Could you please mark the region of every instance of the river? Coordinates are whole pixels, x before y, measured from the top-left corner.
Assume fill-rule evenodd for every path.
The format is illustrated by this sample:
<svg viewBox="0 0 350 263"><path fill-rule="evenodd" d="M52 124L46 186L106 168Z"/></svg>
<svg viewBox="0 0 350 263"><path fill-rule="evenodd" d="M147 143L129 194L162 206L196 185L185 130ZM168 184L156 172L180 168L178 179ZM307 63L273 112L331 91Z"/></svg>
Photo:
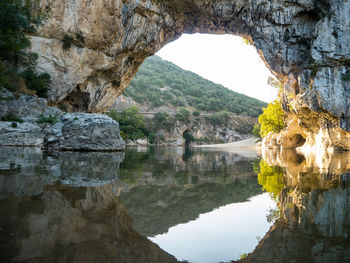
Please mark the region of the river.
<svg viewBox="0 0 350 263"><path fill-rule="evenodd" d="M47 152L37 148L0 147L0 262L191 262L195 263L230 262L240 259L244 262L350 262L350 153L346 152L323 156L317 155L302 156L293 151L271 151L258 154L249 150L235 150L207 148L159 147L144 147L136 146L127 148L126 152L109 153L97 152Z"/></svg>

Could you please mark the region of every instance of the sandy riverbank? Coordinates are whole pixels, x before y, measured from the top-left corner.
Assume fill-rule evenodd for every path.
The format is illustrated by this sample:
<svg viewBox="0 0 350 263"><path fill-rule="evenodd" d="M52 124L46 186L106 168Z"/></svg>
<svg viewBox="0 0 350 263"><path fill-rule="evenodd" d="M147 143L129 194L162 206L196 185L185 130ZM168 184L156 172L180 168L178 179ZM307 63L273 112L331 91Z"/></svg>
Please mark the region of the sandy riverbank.
<svg viewBox="0 0 350 263"><path fill-rule="evenodd" d="M260 154L260 148L258 144L257 139L253 138L245 140L230 143L222 144L200 145L194 146L192 147L210 149L215 150L224 151L232 153L236 153L245 157L250 158L256 158L261 155Z"/></svg>
<svg viewBox="0 0 350 263"><path fill-rule="evenodd" d="M244 147L250 148L254 148L258 147L258 144L257 139L253 138L235 142L222 144L218 144L202 145L197 145L193 147L210 148L246 148Z"/></svg>

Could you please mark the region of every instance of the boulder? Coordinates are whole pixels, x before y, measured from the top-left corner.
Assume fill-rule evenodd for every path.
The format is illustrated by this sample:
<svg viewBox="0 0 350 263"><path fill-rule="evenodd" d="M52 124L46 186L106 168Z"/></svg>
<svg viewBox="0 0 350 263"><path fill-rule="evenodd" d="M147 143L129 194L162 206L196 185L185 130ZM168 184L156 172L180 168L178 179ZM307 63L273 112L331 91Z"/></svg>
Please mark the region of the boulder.
<svg viewBox="0 0 350 263"><path fill-rule="evenodd" d="M0 122L0 145L5 146L34 146L52 148L61 150L88 151L115 151L124 149L125 145L120 135L119 124L115 121L106 115L100 114L76 113L64 113L57 108L48 106L45 99L27 95L21 95L18 97L8 92L2 92L1 96L6 99L0 100L0 117L10 114L12 114L22 119L24 123L16 122ZM40 116L49 117L54 117L54 123L50 123L46 120L39 124Z"/></svg>
<svg viewBox="0 0 350 263"><path fill-rule="evenodd" d="M61 123L52 127L50 136L47 137L47 145L62 150L72 150L95 151L113 151L122 150L125 148L125 144L120 135L119 124L108 116L100 114L74 113L67 113L62 116L60 121Z"/></svg>

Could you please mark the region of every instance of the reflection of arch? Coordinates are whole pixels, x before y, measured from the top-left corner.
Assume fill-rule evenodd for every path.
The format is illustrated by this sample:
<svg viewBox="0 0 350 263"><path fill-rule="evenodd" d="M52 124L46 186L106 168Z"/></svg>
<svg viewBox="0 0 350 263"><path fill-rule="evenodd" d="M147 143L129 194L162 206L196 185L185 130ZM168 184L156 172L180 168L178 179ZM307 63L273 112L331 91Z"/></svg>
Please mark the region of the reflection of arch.
<svg viewBox="0 0 350 263"><path fill-rule="evenodd" d="M290 138L290 142L291 140L293 144L291 147L291 148L295 148L303 146L306 141L304 137L300 134L296 134L294 135Z"/></svg>
<svg viewBox="0 0 350 263"><path fill-rule="evenodd" d="M348 238L349 222L348 223L349 211L347 205L350 194L349 188L341 189L336 187L340 184L333 180L333 184L326 184L327 180L320 177L321 185L332 185L333 189L324 189L320 190L318 185L316 189L304 191L306 189L301 183L294 189L305 189L290 191L293 189L285 188L281 193L280 199L281 203L280 208L281 218L277 220L257 246L245 259L238 261L243 263L254 262L270 263L279 262L333 262L338 263L347 262L350 257L350 243ZM303 199L302 204L297 201Z"/></svg>

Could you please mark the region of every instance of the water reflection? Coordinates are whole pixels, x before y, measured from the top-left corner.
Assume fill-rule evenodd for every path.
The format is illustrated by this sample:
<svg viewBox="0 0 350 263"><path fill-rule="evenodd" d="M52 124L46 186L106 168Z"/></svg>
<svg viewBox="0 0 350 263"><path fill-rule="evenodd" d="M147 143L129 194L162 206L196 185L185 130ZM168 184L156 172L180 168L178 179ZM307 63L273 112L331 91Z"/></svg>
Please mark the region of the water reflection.
<svg viewBox="0 0 350 263"><path fill-rule="evenodd" d="M39 194L43 191L43 187L58 182L69 185L84 186L96 186L105 184L116 180L120 164L124 158L125 153L99 153L65 152L45 152L38 148L0 147L0 200L12 196L24 196L28 195Z"/></svg>
<svg viewBox="0 0 350 263"><path fill-rule="evenodd" d="M132 220L119 200L114 196L111 186L107 185L95 187L75 187L64 185L48 186L38 195L25 196L6 199L0 201L0 218L1 262L10 262L14 261L25 262L176 262L176 259L136 232L132 227Z"/></svg>
<svg viewBox="0 0 350 263"><path fill-rule="evenodd" d="M150 148L129 148L126 153L95 153L45 152L36 148L0 148L0 262L14 262L177 262L176 258L168 253L172 253L178 258L201 262L215 262L232 259L238 259L238 255L252 251L242 262L350 262L350 152L319 156L315 155L304 156L292 151L271 151L262 153L263 159L259 160L245 153L198 149L189 149L172 147ZM184 256L179 256L175 250L186 250ZM166 252L144 236L166 248ZM202 258L196 258L195 253L201 254ZM210 238L204 239L206 233ZM257 236L262 238L259 243Z"/></svg>
<svg viewBox="0 0 350 263"><path fill-rule="evenodd" d="M278 184L277 188L271 187L277 196L279 211L279 217L273 226L256 248L243 262L350 262L350 193L349 152L340 152L333 155L323 156L322 162L316 155L302 156L292 151L270 151L264 153L265 160L261 168L263 172L265 164L270 164L270 172L278 165L283 171L283 183L281 184L279 173L273 172L267 176L276 177L265 181L274 181L278 177ZM271 184L267 182L268 188Z"/></svg>
<svg viewBox="0 0 350 263"><path fill-rule="evenodd" d="M121 165L120 180L116 186L118 195L134 220L134 226L137 231L146 236L152 236L166 232L170 227L196 219L200 214L209 212L218 207L233 203L243 202L254 196L262 193L261 186L257 183L256 176L252 166L252 159L231 153L188 149L177 147L150 148L148 152L141 151L133 146L126 154L126 158Z"/></svg>

